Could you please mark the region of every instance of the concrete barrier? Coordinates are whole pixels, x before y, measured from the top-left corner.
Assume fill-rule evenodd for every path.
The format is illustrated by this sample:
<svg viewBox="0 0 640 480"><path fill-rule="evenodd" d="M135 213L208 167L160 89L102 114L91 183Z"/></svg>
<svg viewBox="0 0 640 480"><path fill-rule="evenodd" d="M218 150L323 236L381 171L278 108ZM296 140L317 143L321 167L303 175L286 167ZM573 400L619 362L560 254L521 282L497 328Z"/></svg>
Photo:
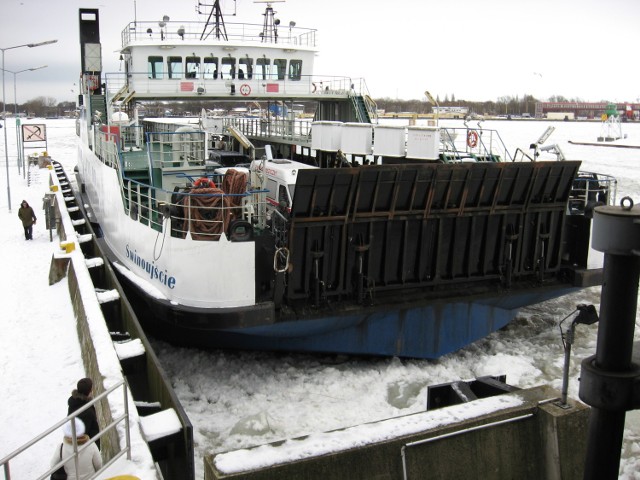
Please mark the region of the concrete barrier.
<svg viewBox="0 0 640 480"><path fill-rule="evenodd" d="M571 401L565 410L554 403L561 395L547 385L432 411L415 414L238 451L223 453L205 457L205 480L223 479L266 480L289 478L304 479L445 479L459 478L524 479L575 479L582 478L589 408L583 404Z"/></svg>

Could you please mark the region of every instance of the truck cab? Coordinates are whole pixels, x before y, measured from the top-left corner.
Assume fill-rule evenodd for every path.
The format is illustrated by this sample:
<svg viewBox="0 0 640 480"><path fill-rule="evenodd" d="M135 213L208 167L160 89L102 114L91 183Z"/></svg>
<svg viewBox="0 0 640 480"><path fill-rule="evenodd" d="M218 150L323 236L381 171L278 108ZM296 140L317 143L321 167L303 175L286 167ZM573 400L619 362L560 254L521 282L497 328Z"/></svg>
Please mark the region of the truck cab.
<svg viewBox="0 0 640 480"><path fill-rule="evenodd" d="M312 169L317 167L286 159L264 159L262 160L254 160L251 164L251 182L254 188L260 188L267 191L266 195L267 207L272 210L281 207L290 212L293 201L297 176L300 170L305 169Z"/></svg>

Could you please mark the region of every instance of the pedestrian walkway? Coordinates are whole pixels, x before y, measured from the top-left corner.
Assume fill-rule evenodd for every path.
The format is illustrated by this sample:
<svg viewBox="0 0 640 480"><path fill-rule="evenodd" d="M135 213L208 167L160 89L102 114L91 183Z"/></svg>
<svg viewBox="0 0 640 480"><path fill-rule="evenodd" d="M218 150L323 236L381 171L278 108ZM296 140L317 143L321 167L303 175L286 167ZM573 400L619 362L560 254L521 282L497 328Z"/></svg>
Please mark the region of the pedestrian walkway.
<svg viewBox="0 0 640 480"><path fill-rule="evenodd" d="M3 393L0 397L0 458L4 457L44 431L67 415L67 400L78 379L86 376L81 357L75 318L70 299L66 279L49 286L49 269L54 252L60 252L59 240L54 230L51 241L49 232L45 227L45 217L42 209L44 194L49 191L49 169L32 167L28 176L19 171L14 159L9 161L8 177L10 184L11 210L6 193L0 203L0 289L2 301L0 305L2 333L0 337L0 376L3 386ZM61 432L33 446L10 463L12 479L36 478L48 468L55 447L61 437ZM135 452L133 462L117 462L101 479L120 474L133 474L145 480L150 477L145 455L136 457ZM37 218L32 241L25 241L22 225L16 213L23 198L33 207ZM8 139L15 135L8 120ZM6 177L0 187L7 193ZM61 130L60 135L74 134L70 127L68 132ZM4 158L4 144L0 154ZM55 150L50 153L55 160ZM13 151L10 143L8 151ZM143 463L141 468L136 461ZM69 156L68 148L64 153Z"/></svg>

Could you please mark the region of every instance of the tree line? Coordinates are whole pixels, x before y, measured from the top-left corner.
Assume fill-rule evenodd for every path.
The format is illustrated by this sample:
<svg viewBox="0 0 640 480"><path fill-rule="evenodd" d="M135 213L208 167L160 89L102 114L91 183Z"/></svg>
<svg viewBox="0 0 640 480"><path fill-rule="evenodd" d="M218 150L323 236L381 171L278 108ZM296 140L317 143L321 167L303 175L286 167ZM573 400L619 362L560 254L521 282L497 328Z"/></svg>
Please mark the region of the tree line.
<svg viewBox="0 0 640 480"><path fill-rule="evenodd" d="M22 104L18 104L7 102L6 108L0 101L0 112L6 111L8 116L17 114L22 116L43 118L54 117L72 116L76 108L76 102L70 101L58 102L54 97L39 96Z"/></svg>
<svg viewBox="0 0 640 480"><path fill-rule="evenodd" d="M446 95L442 101L438 95L435 100L439 106L455 106L468 108L469 112L481 115L520 115L524 113L534 116L536 103L540 101L531 95L498 97L495 101L477 101L459 100L453 95ZM7 102L7 111L9 115L17 111L21 115L46 118L55 117L72 116L76 108L76 103L71 101L58 102L54 97L40 96L18 105ZM221 108L226 109L233 108L229 103L219 102L209 102L201 100L191 100L176 102L149 102L145 104L147 116L166 116L168 111L175 115L191 112L197 115L202 108ZM426 98L409 100L386 98L374 99L378 108L388 113L410 112L420 114L432 113L432 106ZM546 100L552 102L583 102L578 98L568 99L558 94ZM312 101L305 105L305 111L312 112L315 107ZM251 106L254 102L238 102L238 106ZM0 111L5 111L4 105L0 102Z"/></svg>

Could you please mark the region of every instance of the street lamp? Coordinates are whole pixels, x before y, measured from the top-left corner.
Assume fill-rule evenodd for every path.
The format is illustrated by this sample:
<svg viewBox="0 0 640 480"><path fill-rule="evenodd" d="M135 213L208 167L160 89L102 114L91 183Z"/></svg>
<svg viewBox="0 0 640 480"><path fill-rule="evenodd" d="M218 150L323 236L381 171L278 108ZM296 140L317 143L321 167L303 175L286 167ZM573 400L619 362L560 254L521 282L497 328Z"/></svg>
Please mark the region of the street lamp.
<svg viewBox="0 0 640 480"><path fill-rule="evenodd" d="M48 67L48 65L44 65L38 67L25 69L14 72L9 70L4 70L5 72L13 74L14 78L14 114L17 118L17 105L16 82L16 78L17 74L18 74L29 71L33 71L46 68Z"/></svg>
<svg viewBox="0 0 640 480"><path fill-rule="evenodd" d="M4 137L5 152L6 172L8 203L8 210L11 211L11 198L10 193L9 170L8 147L7 136L6 113L6 97L5 74L5 51L23 47L27 47L31 48L56 43L57 40L44 41L44 42L25 44L4 48L0 48L2 52L2 66L1 64L2 74L3 108L4 110L3 115Z"/></svg>

